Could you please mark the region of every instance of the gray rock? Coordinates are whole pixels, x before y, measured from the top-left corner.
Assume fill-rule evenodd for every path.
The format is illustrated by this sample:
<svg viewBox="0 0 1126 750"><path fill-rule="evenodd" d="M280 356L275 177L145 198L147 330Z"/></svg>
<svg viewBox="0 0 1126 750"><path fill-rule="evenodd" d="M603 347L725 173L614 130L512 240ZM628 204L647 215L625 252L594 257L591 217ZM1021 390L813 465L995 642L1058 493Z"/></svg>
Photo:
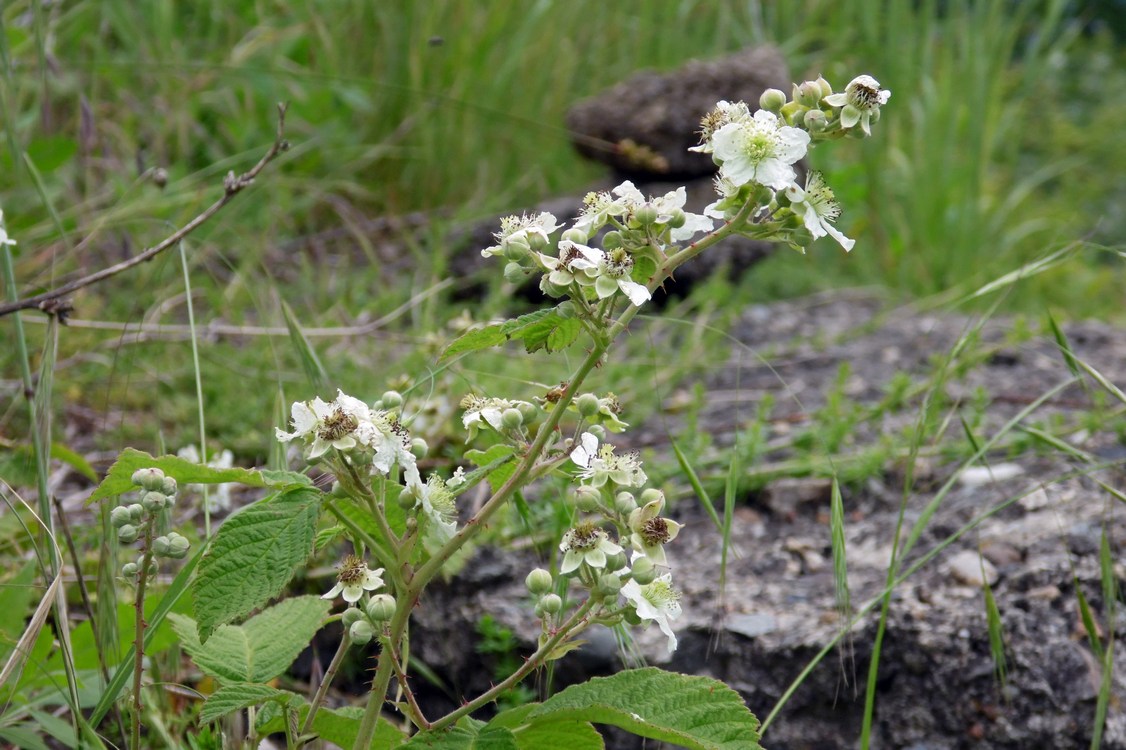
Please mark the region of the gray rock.
<svg viewBox="0 0 1126 750"><path fill-rule="evenodd" d="M574 145L584 156L609 165L622 174L674 177L680 179L708 176L716 171L710 156L686 151L697 144L701 118L720 100L745 101L755 110L762 91L771 87L789 91L791 84L786 62L775 47L756 47L711 61L692 61L672 72L641 71L615 86L573 106L567 114L566 124L574 133Z"/></svg>

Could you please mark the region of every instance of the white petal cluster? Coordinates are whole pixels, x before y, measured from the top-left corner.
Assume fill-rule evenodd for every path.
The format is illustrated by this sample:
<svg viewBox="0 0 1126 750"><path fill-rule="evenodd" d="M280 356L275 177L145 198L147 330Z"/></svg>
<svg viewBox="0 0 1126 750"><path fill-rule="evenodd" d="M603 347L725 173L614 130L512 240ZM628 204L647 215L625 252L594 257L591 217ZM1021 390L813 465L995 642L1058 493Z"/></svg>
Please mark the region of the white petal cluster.
<svg viewBox="0 0 1126 750"><path fill-rule="evenodd" d="M514 247L525 253L533 249L544 247L549 244L549 237L558 227L556 217L547 211L534 215L508 216L501 220L501 230L494 235L498 244L482 250L482 255L486 257L504 254L510 247Z"/></svg>
<svg viewBox="0 0 1126 750"><path fill-rule="evenodd" d="M842 128L849 129L859 123L864 134L871 136L870 123L879 117L879 110L890 98L891 92L880 88L879 82L871 76L861 75L850 81L844 92L830 95L823 99L824 103L834 107L842 107L840 122Z"/></svg>
<svg viewBox="0 0 1126 750"><path fill-rule="evenodd" d="M570 455L572 461L582 469L578 476L596 488L603 487L609 480L622 487L639 487L648 480L641 466L641 462L637 452L632 452L620 455L616 454L612 445L604 444L600 446L596 436L588 432L581 435L579 445L574 448Z"/></svg>
<svg viewBox="0 0 1126 750"><path fill-rule="evenodd" d="M529 408L532 404L522 401L491 397L486 397L470 394L463 398L459 406L465 410L462 416L463 427L468 431L467 443L475 438L479 429L486 426L498 432L502 431L503 425L503 415L506 410L520 407Z"/></svg>
<svg viewBox="0 0 1126 750"><path fill-rule="evenodd" d="M833 226L832 222L840 216L840 208L831 189L825 182L820 172L810 172L804 189L795 184L790 185L786 190L786 195L791 203L791 209L802 218L805 226L814 237L830 236L842 246L846 252L853 248L855 241L847 237Z"/></svg>
<svg viewBox="0 0 1126 750"><path fill-rule="evenodd" d="M559 573L565 574L575 571L584 563L593 569L604 569L607 564L607 555L616 555L624 550L610 539L606 532L590 523L583 523L568 531L563 538L559 548L564 554Z"/></svg>
<svg viewBox="0 0 1126 750"><path fill-rule="evenodd" d="M806 154L810 141L810 135L801 129L785 125L779 117L764 110L757 110L751 118L729 122L715 131L710 140L715 159L720 162L720 174L737 186L753 182L778 190L784 189L794 181L796 175L792 166Z"/></svg>
<svg viewBox="0 0 1126 750"><path fill-rule="evenodd" d="M383 569L370 570L364 561L354 556L349 555L344 561L340 569L337 582L332 589L320 598L327 599L332 599L342 594L345 601L351 604L359 601L365 591L375 591L383 587L384 583L382 577Z"/></svg>
<svg viewBox="0 0 1126 750"><path fill-rule="evenodd" d="M638 617L644 620L656 622L668 640L668 650L670 654L677 648L677 638L671 627L671 622L679 617L682 612L678 594L671 586L671 574L663 574L647 584L642 585L633 580L628 581L622 586L621 594L633 607Z"/></svg>

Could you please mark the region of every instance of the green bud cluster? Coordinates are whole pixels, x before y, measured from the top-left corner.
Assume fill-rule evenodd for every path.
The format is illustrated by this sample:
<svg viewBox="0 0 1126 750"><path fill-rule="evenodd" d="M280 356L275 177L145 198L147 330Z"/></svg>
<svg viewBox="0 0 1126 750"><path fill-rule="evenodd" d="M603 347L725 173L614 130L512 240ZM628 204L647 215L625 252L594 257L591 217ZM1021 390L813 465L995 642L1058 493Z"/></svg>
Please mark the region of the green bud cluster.
<svg viewBox="0 0 1126 750"><path fill-rule="evenodd" d="M142 468L133 473L130 481L140 492L139 502L113 508L110 513L110 521L116 532L118 541L123 544L132 544L140 538L143 530L164 510L172 507L178 488L177 481L157 468ZM151 550L153 558L183 559L190 548L190 542L183 536L174 531L151 540ZM145 563L142 555L136 562L124 563L121 574L128 579L136 577ZM156 559L150 559L149 574L155 575L157 571Z"/></svg>

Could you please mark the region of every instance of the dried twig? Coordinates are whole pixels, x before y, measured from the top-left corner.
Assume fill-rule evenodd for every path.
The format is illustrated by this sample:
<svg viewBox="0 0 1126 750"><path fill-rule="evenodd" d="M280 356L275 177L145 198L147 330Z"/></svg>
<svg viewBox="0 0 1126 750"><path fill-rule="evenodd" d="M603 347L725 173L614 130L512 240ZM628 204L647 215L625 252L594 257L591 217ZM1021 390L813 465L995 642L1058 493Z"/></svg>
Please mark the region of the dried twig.
<svg viewBox="0 0 1126 750"><path fill-rule="evenodd" d="M37 309L49 315L56 315L62 323L72 308L64 298L81 289L121 273L152 258L178 243L209 220L233 199L236 195L249 186L263 169L280 154L288 149L289 145L283 136L287 104L278 103L278 121L275 141L259 161L248 171L238 176L230 171L224 180L224 194L214 203L188 223L156 245L146 249L134 257L78 279L53 290L31 297L0 305L0 317L22 310Z"/></svg>

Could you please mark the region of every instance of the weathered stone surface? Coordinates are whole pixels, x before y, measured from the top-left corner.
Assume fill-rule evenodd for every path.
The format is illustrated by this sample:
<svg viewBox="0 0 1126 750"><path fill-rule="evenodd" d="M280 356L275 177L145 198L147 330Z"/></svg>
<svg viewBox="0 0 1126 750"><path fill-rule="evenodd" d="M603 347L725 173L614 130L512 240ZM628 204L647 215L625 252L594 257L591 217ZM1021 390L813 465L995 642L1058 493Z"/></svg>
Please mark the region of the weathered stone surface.
<svg viewBox="0 0 1126 750"><path fill-rule="evenodd" d="M642 71L605 91L574 105L567 114L566 124L574 133L573 144L584 156L609 165L622 175L686 179L707 176L716 171L710 156L686 151L699 142L700 119L720 100L745 101L755 110L762 92L771 86L789 92L791 83L785 61L775 47L756 47L714 60L690 62L671 72ZM645 159L647 153L657 158Z"/></svg>
<svg viewBox="0 0 1126 750"><path fill-rule="evenodd" d="M1126 616L1108 624L1099 567L1099 541L1105 525L1116 562L1125 558L1126 524L1119 504L1094 479L1121 489L1126 483L1121 462L1083 476L1066 454L998 456L1023 470L978 487L953 483L904 564L924 564L894 591L877 681L873 748L1050 748L1068 750L1088 747L1102 671L1081 624L1076 587L1083 592L1106 637L1126 637ZM693 500L673 504L672 514L686 525L669 550L685 613L675 624L681 646L670 658L657 628L638 633L638 643L652 664L718 677L739 690L760 719L768 715L798 675L824 647L830 650L774 717L763 743L772 750L853 750L859 735L867 671L879 609L865 615L846 636L836 598L827 512L768 513L740 505L731 534L725 590L718 590L722 537ZM850 363L849 397L870 405L880 401L891 378L901 372L917 382L932 371L932 354L947 351L966 332L967 320L897 310L888 315L875 300L838 295L750 308L732 334L738 340L726 362L707 379L708 388L727 393L704 412L700 427L719 437L742 429L729 398L735 383L745 396L744 420L753 419L755 402L767 392L777 400L771 429L795 429L826 401L844 361ZM538 631L522 581L529 568L546 563L546 557L482 550L461 576L429 593L418 609L411 650L446 679L455 697L429 695L435 708L452 706L460 690L471 694L492 681L491 664L474 651L474 624L486 613L514 630L529 651ZM1034 398L1070 376L1050 336L1009 341L1007 321L997 319L980 332L983 343L1006 353L948 378L947 395L985 391L991 404L977 434L982 441ZM860 486L844 486L848 579L854 612L882 592L903 490L902 467L892 465ZM992 590L1001 613L1008 658L1006 684L999 683L990 650L982 593L951 574L951 560L978 555L979 549L994 566ZM1114 383L1126 383L1126 333L1095 322L1065 328L1077 354ZM593 631L591 645L557 663L555 685L622 667L609 633ZM1126 749L1126 652L1115 648L1111 700L1102 746L1108 750ZM906 500L905 519L911 524L951 477L957 466L936 459L920 474ZM917 402L872 424L858 424L848 450L898 432L917 418ZM1089 403L1077 386L1059 393L1029 418L1079 414ZM1110 452L1120 441L1110 427L1081 436L1075 446L1092 453ZM643 424L632 435L650 445L676 426L671 413L647 434ZM746 347L772 353L770 372ZM659 446L645 455L648 462L672 460ZM641 744L615 734L612 747L639 748ZM1118 564L1119 587L1126 585L1126 567ZM489 570L488 580L474 582L475 570ZM931 560L923 557L960 534Z"/></svg>

